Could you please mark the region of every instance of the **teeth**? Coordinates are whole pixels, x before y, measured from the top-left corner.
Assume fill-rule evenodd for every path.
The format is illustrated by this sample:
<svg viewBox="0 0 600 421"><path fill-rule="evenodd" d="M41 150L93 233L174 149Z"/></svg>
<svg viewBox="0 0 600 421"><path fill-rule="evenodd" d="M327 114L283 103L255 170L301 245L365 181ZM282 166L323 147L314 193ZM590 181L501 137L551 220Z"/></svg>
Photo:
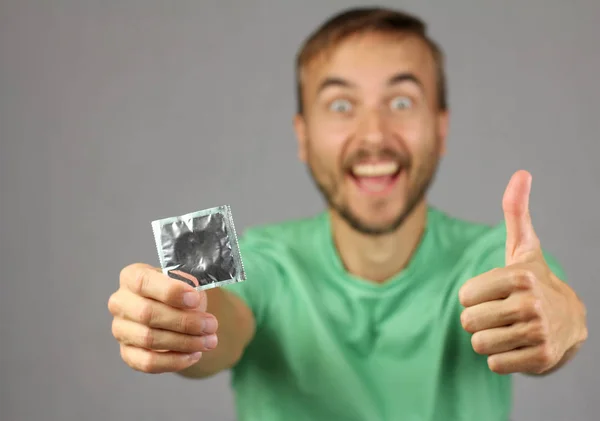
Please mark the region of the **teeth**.
<svg viewBox="0 0 600 421"><path fill-rule="evenodd" d="M387 163L367 164L360 164L353 166L352 171L355 176L364 177L372 177L392 175L398 171L398 164L394 162L385 162Z"/></svg>

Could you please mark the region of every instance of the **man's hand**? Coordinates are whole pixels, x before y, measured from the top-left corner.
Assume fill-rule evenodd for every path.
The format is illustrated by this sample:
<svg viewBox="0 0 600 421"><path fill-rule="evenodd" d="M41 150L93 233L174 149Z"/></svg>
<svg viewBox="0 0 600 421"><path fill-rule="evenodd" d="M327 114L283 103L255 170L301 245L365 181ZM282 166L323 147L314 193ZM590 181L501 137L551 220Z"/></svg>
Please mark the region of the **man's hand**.
<svg viewBox="0 0 600 421"><path fill-rule="evenodd" d="M206 313L207 305L207 294L203 291L199 292L184 282L170 278L151 266L140 264L134 264L123 269L120 276L120 288L109 298L108 307L113 316L112 333L120 344L121 355L126 364L136 370L149 373L176 372L187 368L199 361L204 351L208 351L217 347L217 320L213 315Z"/></svg>
<svg viewBox="0 0 600 421"><path fill-rule="evenodd" d="M475 352L488 356L488 364L491 370L500 374L517 373L544 374L563 364L587 337L585 308L572 289L553 274L544 259L540 242L533 228L529 211L529 198L531 187L531 175L525 171L519 171L513 175L506 189L503 200L503 207L507 230L505 267L495 269L469 280L459 291L459 300L465 308L461 315L462 327L472 334L472 345Z"/></svg>

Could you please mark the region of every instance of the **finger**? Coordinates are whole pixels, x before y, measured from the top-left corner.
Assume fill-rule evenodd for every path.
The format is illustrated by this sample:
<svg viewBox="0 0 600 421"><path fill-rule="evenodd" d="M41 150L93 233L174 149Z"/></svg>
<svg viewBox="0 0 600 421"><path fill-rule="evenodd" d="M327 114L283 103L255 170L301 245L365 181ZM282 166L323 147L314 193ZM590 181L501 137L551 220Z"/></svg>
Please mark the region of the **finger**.
<svg viewBox="0 0 600 421"><path fill-rule="evenodd" d="M190 310L184 310L169 306L160 302L136 295L127 290L122 290L121 293L115 295L111 302L111 312L114 316L127 319L149 327L193 335L209 334L216 333L218 326L217 318L211 314L194 309Z"/></svg>
<svg viewBox="0 0 600 421"><path fill-rule="evenodd" d="M523 373L541 374L550 369L556 364L559 359L554 354L547 344L542 344L536 346L526 347L502 353L491 355L488 358L488 365L491 371L500 374Z"/></svg>
<svg viewBox="0 0 600 421"><path fill-rule="evenodd" d="M470 307L485 302L507 298L516 288L514 280L514 275L508 270L502 269L495 269L475 277L466 282L459 290L459 299L461 304L465 307Z"/></svg>
<svg viewBox="0 0 600 421"><path fill-rule="evenodd" d="M473 278L466 282L459 290L459 300L464 307L469 307L491 301L505 299L515 292L531 290L535 287L536 281L535 274L530 270L517 266L513 266L508 268L497 268Z"/></svg>
<svg viewBox="0 0 600 421"><path fill-rule="evenodd" d="M530 173L524 170L515 172L508 184L503 197L503 209L506 226L506 264L507 266L521 261L527 254L539 248L539 241L535 233L531 219L529 208L529 203L532 178Z"/></svg>
<svg viewBox="0 0 600 421"><path fill-rule="evenodd" d="M197 308L202 311L206 311L206 295L204 291L197 291L191 286L184 282L170 278L157 269L146 265L138 265L127 266L121 273L121 284L134 293L141 296L159 301L171 306L181 308Z"/></svg>
<svg viewBox="0 0 600 421"><path fill-rule="evenodd" d="M177 372L185 369L199 361L203 353L200 352L189 354L175 352L171 351L165 352L158 352L126 345L121 345L120 350L122 358L128 366L136 370L147 373L154 373Z"/></svg>
<svg viewBox="0 0 600 421"><path fill-rule="evenodd" d="M505 326L514 323L516 318L507 304L505 300L496 300L482 303L465 309L461 314L461 323L463 327L467 332L472 333L488 329Z"/></svg>
<svg viewBox="0 0 600 421"><path fill-rule="evenodd" d="M129 320L117 318L113 320L112 330L113 335L121 344L143 348L151 350L165 350L185 353L202 352L214 349L217 345L218 340L215 334L199 336L188 335L169 331L151 328Z"/></svg>
<svg viewBox="0 0 600 421"><path fill-rule="evenodd" d="M484 355L490 355L503 353L523 347L530 346L534 346L543 343L545 338L535 324L527 323L518 323L513 325L480 331L473 334L471 338L472 347L476 353Z"/></svg>
<svg viewBox="0 0 600 421"><path fill-rule="evenodd" d="M466 331L471 333L499 327L511 325L515 323L529 321L539 317L540 313L538 300L533 295L520 292L512 293L507 299L484 302L464 309L461 314L461 324Z"/></svg>

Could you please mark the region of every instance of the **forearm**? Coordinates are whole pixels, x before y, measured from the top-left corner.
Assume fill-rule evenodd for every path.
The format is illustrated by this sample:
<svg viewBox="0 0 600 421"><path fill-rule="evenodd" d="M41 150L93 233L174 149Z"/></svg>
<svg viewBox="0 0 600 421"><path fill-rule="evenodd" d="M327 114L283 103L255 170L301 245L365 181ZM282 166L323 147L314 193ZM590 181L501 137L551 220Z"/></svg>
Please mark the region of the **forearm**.
<svg viewBox="0 0 600 421"><path fill-rule="evenodd" d="M252 338L255 330L255 323L252 313L242 300L233 294L221 288L215 288L207 291L208 303L207 312L212 314L218 319L218 344L216 348L203 354L198 363L178 373L184 377L193 378L202 378L214 375L221 371L231 368L238 362L245 348Z"/></svg>

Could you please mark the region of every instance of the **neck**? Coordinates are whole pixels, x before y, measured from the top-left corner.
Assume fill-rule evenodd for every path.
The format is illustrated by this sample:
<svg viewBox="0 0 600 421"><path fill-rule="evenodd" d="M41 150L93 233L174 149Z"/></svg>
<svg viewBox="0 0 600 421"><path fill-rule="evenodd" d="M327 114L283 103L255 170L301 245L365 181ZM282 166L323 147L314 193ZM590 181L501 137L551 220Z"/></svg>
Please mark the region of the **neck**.
<svg viewBox="0 0 600 421"><path fill-rule="evenodd" d="M427 205L424 199L412 211L397 230L388 234L377 236L366 235L355 230L349 225L336 213L330 211L332 224L333 237L339 254L346 269L352 274L363 279L378 283L382 283L398 273L406 267L419 243L425 228L427 216Z"/></svg>

